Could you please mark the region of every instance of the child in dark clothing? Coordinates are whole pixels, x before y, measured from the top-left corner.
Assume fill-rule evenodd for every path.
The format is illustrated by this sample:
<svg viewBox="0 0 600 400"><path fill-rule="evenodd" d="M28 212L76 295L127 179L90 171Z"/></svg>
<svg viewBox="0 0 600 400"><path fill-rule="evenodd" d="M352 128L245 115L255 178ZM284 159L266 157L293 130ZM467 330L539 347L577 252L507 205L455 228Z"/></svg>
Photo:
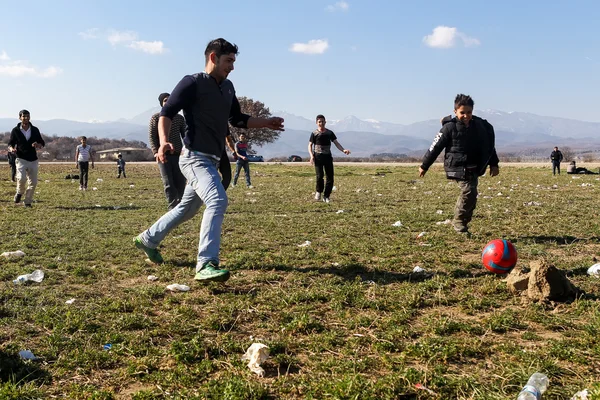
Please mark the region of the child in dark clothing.
<svg viewBox="0 0 600 400"><path fill-rule="evenodd" d="M422 178L444 148L445 149L444 166L448 179L456 180L461 188L461 192L456 203L453 227L458 233L468 233L468 224L471 220L476 205L478 177L485 174L486 168L490 165L490 176L495 176L499 174L498 159L495 148L495 137L493 127L485 120L473 115L474 102L470 96L460 94L456 96L454 106L455 118L442 120L443 126L435 138L431 146L424 156L422 164L419 169L419 173Z"/></svg>
<svg viewBox="0 0 600 400"><path fill-rule="evenodd" d="M120 178L122 173L124 178L126 178L125 169L125 165L127 163L123 159L121 154L119 154L118 157L117 161L118 169L118 173L117 178Z"/></svg>

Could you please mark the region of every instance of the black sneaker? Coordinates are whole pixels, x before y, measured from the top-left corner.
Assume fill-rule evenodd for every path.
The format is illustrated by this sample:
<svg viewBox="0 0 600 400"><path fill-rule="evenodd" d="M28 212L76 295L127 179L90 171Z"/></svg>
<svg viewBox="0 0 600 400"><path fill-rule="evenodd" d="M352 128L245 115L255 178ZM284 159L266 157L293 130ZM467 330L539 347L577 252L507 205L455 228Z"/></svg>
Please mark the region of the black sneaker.
<svg viewBox="0 0 600 400"><path fill-rule="evenodd" d="M32 204L25 204L25 207L32 208Z"/></svg>
<svg viewBox="0 0 600 400"><path fill-rule="evenodd" d="M20 194L16 194L14 197L14 202L17 204L21 202L22 195Z"/></svg>

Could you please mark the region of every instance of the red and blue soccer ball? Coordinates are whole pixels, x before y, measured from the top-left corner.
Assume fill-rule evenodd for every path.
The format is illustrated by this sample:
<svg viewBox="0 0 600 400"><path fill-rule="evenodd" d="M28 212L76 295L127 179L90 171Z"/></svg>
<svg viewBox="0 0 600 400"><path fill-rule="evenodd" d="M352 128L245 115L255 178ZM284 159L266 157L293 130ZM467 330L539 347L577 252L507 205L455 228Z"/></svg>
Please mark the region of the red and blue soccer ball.
<svg viewBox="0 0 600 400"><path fill-rule="evenodd" d="M509 273L515 266L517 262L517 251L513 244L506 240L496 239L489 242L485 247L482 253L482 263L487 270L493 273L503 275Z"/></svg>

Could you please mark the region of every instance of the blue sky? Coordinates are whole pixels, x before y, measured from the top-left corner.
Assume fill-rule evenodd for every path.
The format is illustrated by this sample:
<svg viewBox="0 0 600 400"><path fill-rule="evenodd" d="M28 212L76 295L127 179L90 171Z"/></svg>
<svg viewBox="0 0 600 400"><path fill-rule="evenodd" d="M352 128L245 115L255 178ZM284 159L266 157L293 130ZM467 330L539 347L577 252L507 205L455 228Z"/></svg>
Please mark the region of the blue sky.
<svg viewBox="0 0 600 400"><path fill-rule="evenodd" d="M1 1L0 49L0 117L16 117L20 108L30 109L33 121L60 118L84 121L129 118L158 104L157 94L171 90L184 75L204 70L203 50L210 39L222 36L240 47L236 70L230 75L239 96L248 96L264 102L272 110L281 110L311 118L319 112L334 120L348 115L399 123L410 123L449 114L456 92L472 94L478 108L525 112L600 122L600 2L571 0L409 1L318 0L286 1L265 0L216 2L212 1L45 1L31 0L24 3Z"/></svg>

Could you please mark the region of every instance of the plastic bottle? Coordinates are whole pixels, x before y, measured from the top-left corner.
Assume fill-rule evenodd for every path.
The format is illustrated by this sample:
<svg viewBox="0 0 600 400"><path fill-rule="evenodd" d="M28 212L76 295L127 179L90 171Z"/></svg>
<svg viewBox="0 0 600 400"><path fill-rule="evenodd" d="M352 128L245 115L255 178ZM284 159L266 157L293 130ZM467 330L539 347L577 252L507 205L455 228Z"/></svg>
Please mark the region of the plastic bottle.
<svg viewBox="0 0 600 400"><path fill-rule="evenodd" d="M537 372L536 371L529 379L527 383L521 391L517 399L518 400L540 400L542 395L546 391L548 384L548 377L544 374Z"/></svg>
<svg viewBox="0 0 600 400"><path fill-rule="evenodd" d="M22 284L28 281L33 281L39 283L44 279L44 273L43 271L38 269L29 274L21 275L16 278L13 282L15 284Z"/></svg>

